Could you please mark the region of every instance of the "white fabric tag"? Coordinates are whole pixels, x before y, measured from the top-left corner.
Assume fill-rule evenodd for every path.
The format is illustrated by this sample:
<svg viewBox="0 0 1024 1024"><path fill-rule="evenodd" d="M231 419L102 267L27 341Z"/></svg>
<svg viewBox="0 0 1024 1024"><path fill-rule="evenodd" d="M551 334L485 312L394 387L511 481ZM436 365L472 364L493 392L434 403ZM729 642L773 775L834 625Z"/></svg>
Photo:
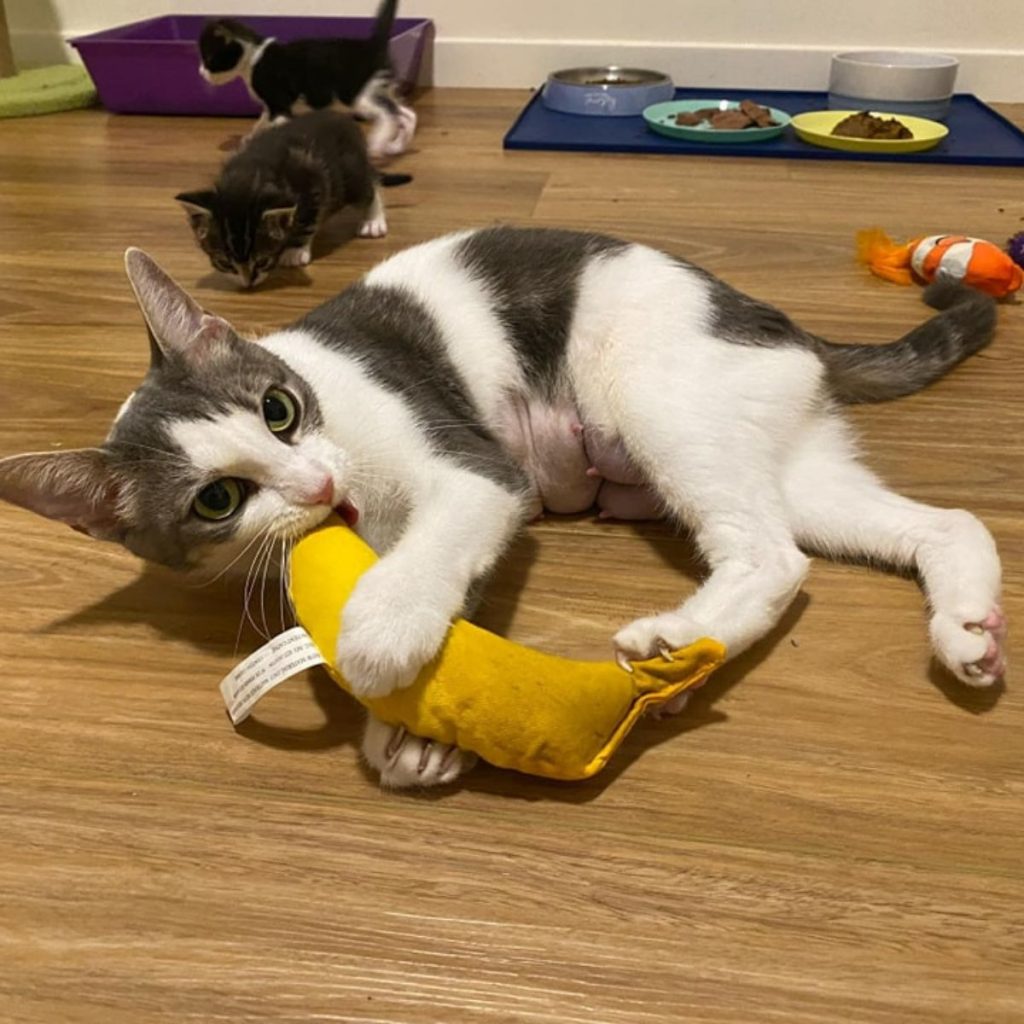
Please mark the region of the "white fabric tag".
<svg viewBox="0 0 1024 1024"><path fill-rule="evenodd" d="M307 632L301 627L297 626L275 637L248 657L222 680L220 690L232 722L236 725L245 720L253 707L265 694L282 682L306 668L322 665L325 661Z"/></svg>

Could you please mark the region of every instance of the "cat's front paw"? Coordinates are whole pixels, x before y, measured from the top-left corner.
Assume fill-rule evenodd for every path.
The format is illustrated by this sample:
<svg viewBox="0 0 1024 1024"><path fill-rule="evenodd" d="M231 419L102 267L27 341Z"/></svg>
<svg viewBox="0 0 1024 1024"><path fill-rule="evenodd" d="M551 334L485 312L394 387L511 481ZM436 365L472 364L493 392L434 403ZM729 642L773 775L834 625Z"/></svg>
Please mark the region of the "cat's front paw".
<svg viewBox="0 0 1024 1024"><path fill-rule="evenodd" d="M336 651L336 663L356 697L381 697L412 683L422 669L438 652L444 641L451 623L450 615L426 595L417 592L417 588L401 573L395 574L380 564L362 578L342 612L342 623Z"/></svg>
<svg viewBox="0 0 1024 1024"><path fill-rule="evenodd" d="M386 218L383 213L379 213L372 216L362 223L358 231L359 238L382 238L386 236L388 230Z"/></svg>
<svg viewBox="0 0 1024 1024"><path fill-rule="evenodd" d="M473 767L477 759L475 755L460 750L456 747L415 736L399 726L387 725L371 717L368 721L362 745L362 753L368 765L379 773L381 787L386 789L423 788L450 784Z"/></svg>
<svg viewBox="0 0 1024 1024"><path fill-rule="evenodd" d="M279 265L283 267L298 267L307 266L311 261L311 251L309 247L293 247L284 250L279 257Z"/></svg>

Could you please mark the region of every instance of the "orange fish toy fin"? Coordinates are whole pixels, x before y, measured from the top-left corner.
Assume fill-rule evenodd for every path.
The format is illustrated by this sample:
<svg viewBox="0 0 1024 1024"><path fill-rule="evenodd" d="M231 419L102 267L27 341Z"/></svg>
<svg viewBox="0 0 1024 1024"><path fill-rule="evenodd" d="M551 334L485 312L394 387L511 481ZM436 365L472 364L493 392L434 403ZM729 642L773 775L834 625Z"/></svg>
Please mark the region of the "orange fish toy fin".
<svg viewBox="0 0 1024 1024"><path fill-rule="evenodd" d="M910 285L913 281L913 276L910 268L914 250L919 240L917 239L902 245L894 242L879 227L859 231L856 237L858 260L866 265L873 274L897 284Z"/></svg>
<svg viewBox="0 0 1024 1024"><path fill-rule="evenodd" d="M992 243L974 238L972 251L963 276L963 282L999 299L1020 289L1024 281L1024 272L1012 259L1008 254Z"/></svg>

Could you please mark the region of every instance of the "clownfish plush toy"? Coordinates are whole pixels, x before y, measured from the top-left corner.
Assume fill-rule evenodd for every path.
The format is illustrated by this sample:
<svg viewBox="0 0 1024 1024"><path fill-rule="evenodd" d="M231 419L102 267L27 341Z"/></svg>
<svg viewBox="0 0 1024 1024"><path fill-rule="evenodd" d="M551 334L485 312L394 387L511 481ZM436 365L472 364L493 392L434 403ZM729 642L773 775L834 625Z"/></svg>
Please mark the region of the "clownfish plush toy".
<svg viewBox="0 0 1024 1024"><path fill-rule="evenodd" d="M858 258L877 276L899 284L910 284L915 280L928 283L941 275L964 283L997 298L1002 298L1020 289L1024 281L1024 270L1005 252L993 243L960 235L937 235L914 239L903 245L895 243L880 229L875 228L857 233Z"/></svg>

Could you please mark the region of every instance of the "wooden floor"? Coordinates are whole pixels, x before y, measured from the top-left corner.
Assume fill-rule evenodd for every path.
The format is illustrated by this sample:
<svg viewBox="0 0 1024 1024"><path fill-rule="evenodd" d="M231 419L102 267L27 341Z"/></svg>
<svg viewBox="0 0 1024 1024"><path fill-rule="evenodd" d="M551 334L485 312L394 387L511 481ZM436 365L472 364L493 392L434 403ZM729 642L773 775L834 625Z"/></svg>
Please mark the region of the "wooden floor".
<svg viewBox="0 0 1024 1024"><path fill-rule="evenodd" d="M184 1021L616 1024L852 1022L871 1024L1020 1024L1024 1019L1024 713L1019 687L986 694L963 690L930 664L920 595L911 581L819 562L781 628L708 684L682 719L641 725L607 773L586 784L557 785L482 768L461 789L418 797L382 794L357 763L358 709L318 674L279 688L237 735L226 722L216 683L235 662L238 592L195 589L67 530L0 507L0 555L6 594L0 617L0 1019L11 1024L180 1024ZM171 196L206 181L237 121L116 118L93 111L0 124L0 454L95 443L147 364L146 339L120 265L127 244L145 246L209 306L246 327L279 325L340 289L385 255L449 229L501 221L582 227L614 232L689 257L836 340L890 340L923 318L918 292L875 281L852 261L854 230L877 222L899 237L951 229L1001 241L1024 225L1021 170L501 152L500 139L526 93L437 92L422 99L417 151L397 164L417 181L391 193L391 236L350 242L313 266L306 282L242 295L209 273ZM1023 618L1024 310L1009 306L993 347L928 392L897 404L853 411L871 463L909 496L981 514L1002 546L1010 620ZM664 530L576 521L546 521L520 542L489 597L486 622L516 638L574 656L604 657L615 626L691 591L699 572L688 544Z"/></svg>

